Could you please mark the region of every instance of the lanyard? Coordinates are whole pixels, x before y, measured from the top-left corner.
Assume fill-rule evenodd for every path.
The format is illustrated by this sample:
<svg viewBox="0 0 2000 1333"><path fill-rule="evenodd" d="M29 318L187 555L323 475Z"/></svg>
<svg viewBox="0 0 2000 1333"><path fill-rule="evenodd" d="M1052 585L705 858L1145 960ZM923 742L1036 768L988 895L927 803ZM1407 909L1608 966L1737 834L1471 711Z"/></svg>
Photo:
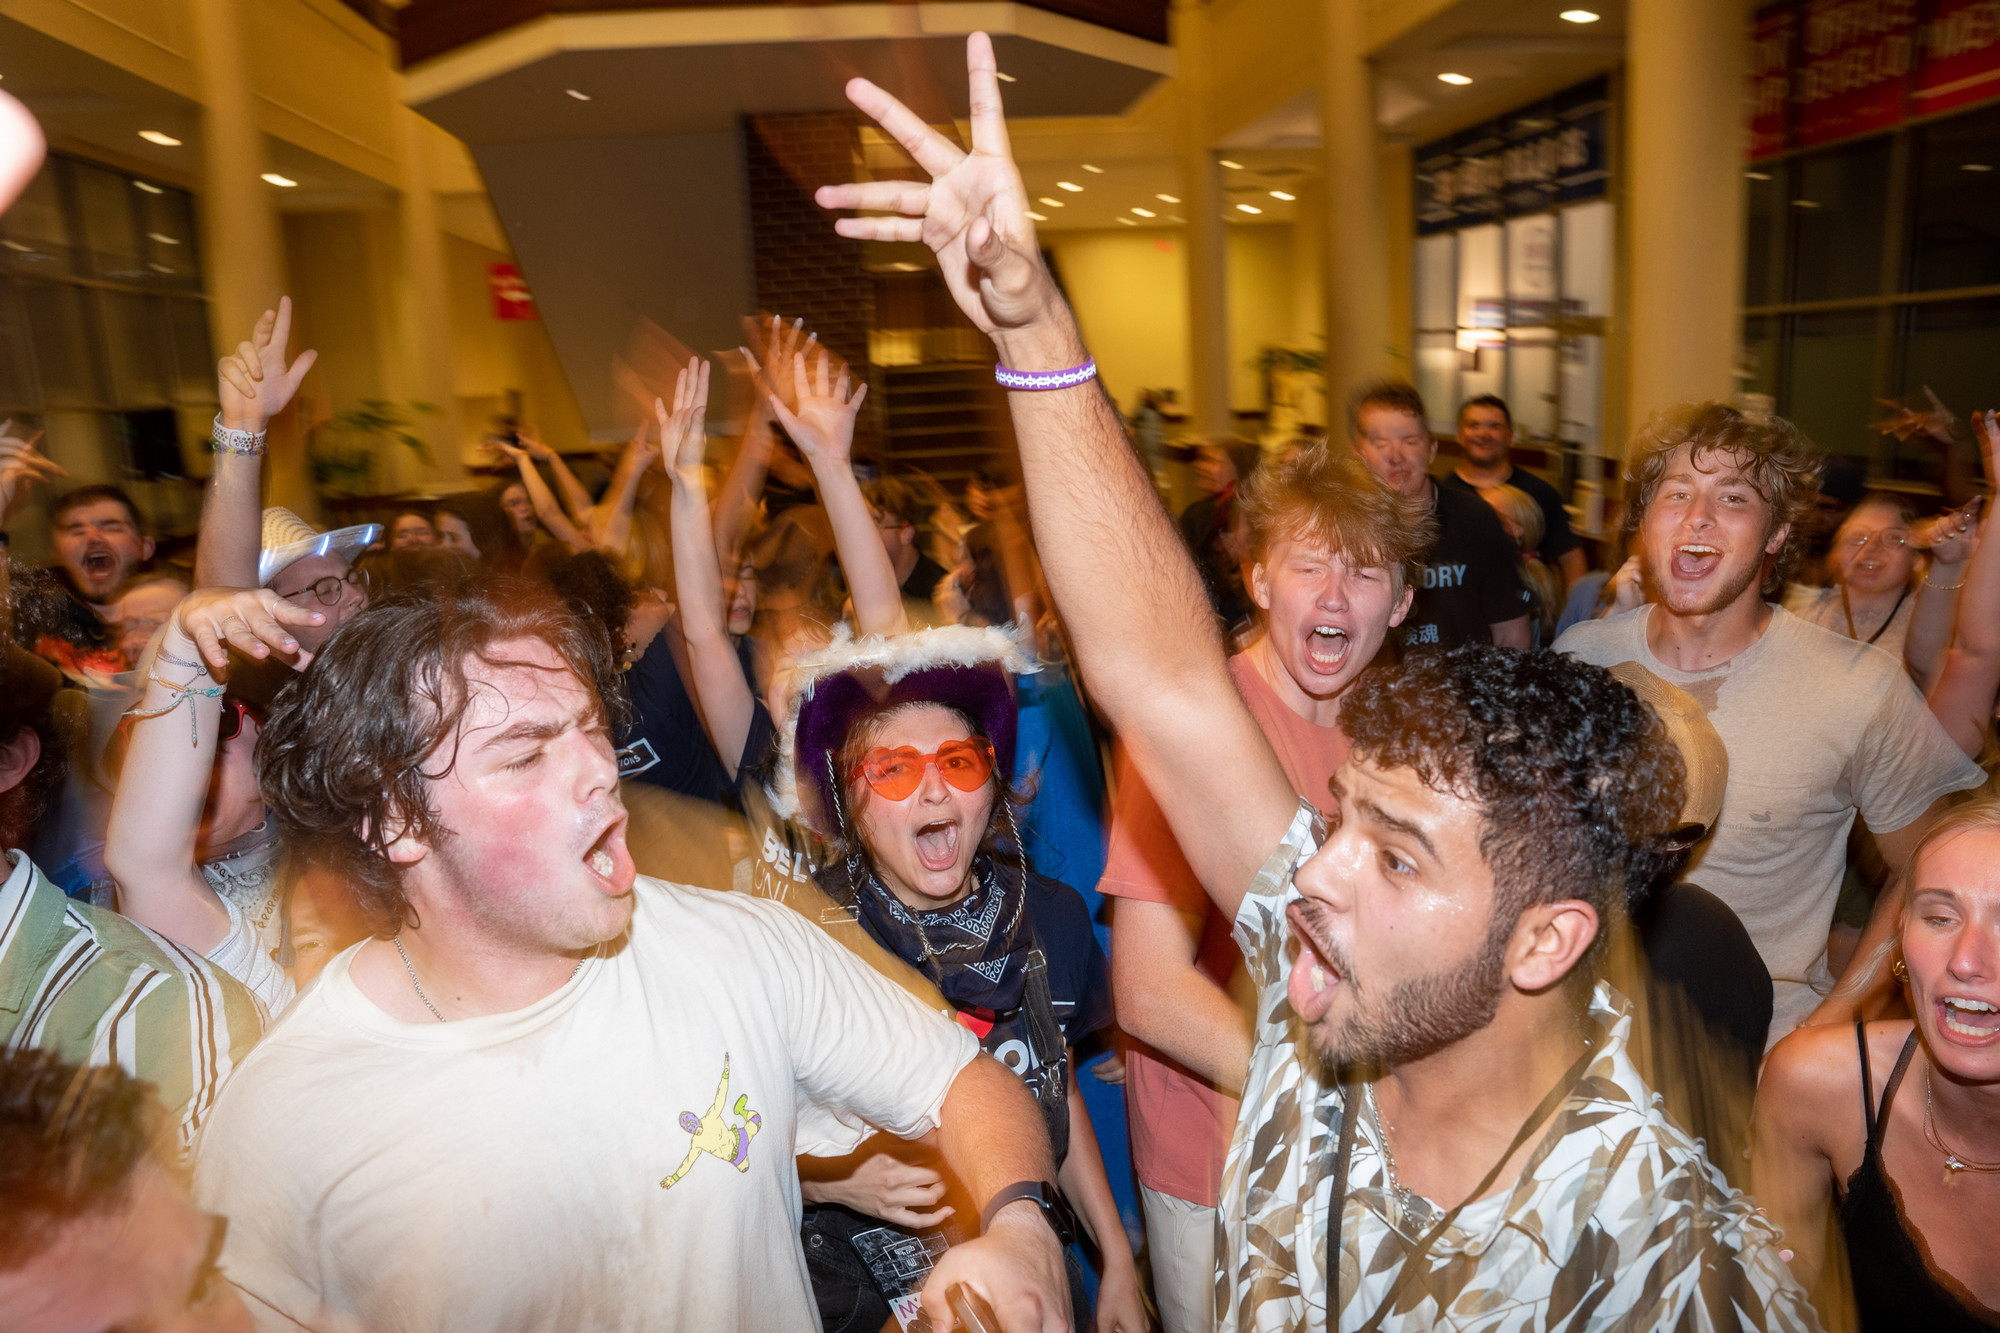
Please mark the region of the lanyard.
<svg viewBox="0 0 2000 1333"><path fill-rule="evenodd" d="M1363 1326L1361 1333L1377 1330L1413 1271L1420 1266L1434 1243L1470 1202L1485 1196L1508 1161L1558 1106L1562 1105L1580 1081L1596 1051L1596 1043L1587 1041L1584 1051L1532 1111L1503 1153L1465 1200L1450 1210L1421 1238L1415 1250L1405 1258L1388 1293ZM1329 1236L1327 1253L1329 1327L1337 1331L1340 1321L1340 1253L1350 1164L1356 1134L1361 1081L1342 1071L1343 1107L1330 1202Z"/></svg>
<svg viewBox="0 0 2000 1333"><path fill-rule="evenodd" d="M1907 583L1883 624L1865 641L1871 645L1875 644L1893 621L1910 593ZM1841 584L1840 589L1842 607L1847 623L1850 638L1859 638L1857 627L1853 618L1845 585Z"/></svg>

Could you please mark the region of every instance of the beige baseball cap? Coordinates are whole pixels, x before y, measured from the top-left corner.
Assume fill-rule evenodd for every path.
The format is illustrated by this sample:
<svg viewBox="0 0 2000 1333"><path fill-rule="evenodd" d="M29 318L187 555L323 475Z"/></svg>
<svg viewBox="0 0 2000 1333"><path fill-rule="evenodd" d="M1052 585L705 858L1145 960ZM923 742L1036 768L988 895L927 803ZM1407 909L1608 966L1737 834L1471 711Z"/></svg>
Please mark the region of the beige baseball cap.
<svg viewBox="0 0 2000 1333"><path fill-rule="evenodd" d="M1683 758L1686 771L1686 791L1680 820L1671 837L1683 846L1691 846L1705 838L1714 827L1721 812L1728 775L1728 758L1724 742L1697 701L1689 694L1633 660L1610 666L1609 673L1633 690L1659 717Z"/></svg>

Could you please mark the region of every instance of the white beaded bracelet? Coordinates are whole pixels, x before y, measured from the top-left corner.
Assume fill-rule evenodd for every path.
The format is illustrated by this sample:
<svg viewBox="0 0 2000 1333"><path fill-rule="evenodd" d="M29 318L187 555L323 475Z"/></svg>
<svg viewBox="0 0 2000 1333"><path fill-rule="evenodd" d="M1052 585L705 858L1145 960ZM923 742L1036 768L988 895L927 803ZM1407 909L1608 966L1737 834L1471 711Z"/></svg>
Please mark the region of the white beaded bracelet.
<svg viewBox="0 0 2000 1333"><path fill-rule="evenodd" d="M241 456L257 456L265 453L267 432L263 431L244 431L224 427L219 413L213 422L211 440L214 449L219 452L227 452Z"/></svg>

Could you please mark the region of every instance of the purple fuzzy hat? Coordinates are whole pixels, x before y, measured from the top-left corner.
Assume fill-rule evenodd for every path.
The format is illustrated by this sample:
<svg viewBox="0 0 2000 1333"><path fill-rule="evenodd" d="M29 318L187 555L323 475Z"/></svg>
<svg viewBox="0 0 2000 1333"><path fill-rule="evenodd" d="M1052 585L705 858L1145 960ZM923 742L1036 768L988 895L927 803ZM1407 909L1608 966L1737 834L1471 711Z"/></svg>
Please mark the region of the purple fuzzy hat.
<svg viewBox="0 0 2000 1333"><path fill-rule="evenodd" d="M787 722L780 735L779 761L768 791L777 814L801 820L823 836L836 837L840 831L829 789L828 755L837 755L857 722L907 703L938 703L970 714L993 746L997 768L1004 784L1013 767L1018 718L1012 676L1040 670L1034 655L1004 629L948 626L891 637L837 638L830 647L798 661L791 684Z"/></svg>

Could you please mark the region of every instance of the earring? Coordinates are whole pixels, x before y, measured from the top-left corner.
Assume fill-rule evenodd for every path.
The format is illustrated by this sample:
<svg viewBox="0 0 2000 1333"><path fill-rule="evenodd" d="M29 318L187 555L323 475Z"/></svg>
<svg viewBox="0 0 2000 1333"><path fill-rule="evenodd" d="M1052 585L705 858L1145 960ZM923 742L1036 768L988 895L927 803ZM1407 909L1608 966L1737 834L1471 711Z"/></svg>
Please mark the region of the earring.
<svg viewBox="0 0 2000 1333"><path fill-rule="evenodd" d="M1892 974L1898 983L1907 985L1909 981L1909 974L1903 958L1897 958L1892 962L1891 969Z"/></svg>

